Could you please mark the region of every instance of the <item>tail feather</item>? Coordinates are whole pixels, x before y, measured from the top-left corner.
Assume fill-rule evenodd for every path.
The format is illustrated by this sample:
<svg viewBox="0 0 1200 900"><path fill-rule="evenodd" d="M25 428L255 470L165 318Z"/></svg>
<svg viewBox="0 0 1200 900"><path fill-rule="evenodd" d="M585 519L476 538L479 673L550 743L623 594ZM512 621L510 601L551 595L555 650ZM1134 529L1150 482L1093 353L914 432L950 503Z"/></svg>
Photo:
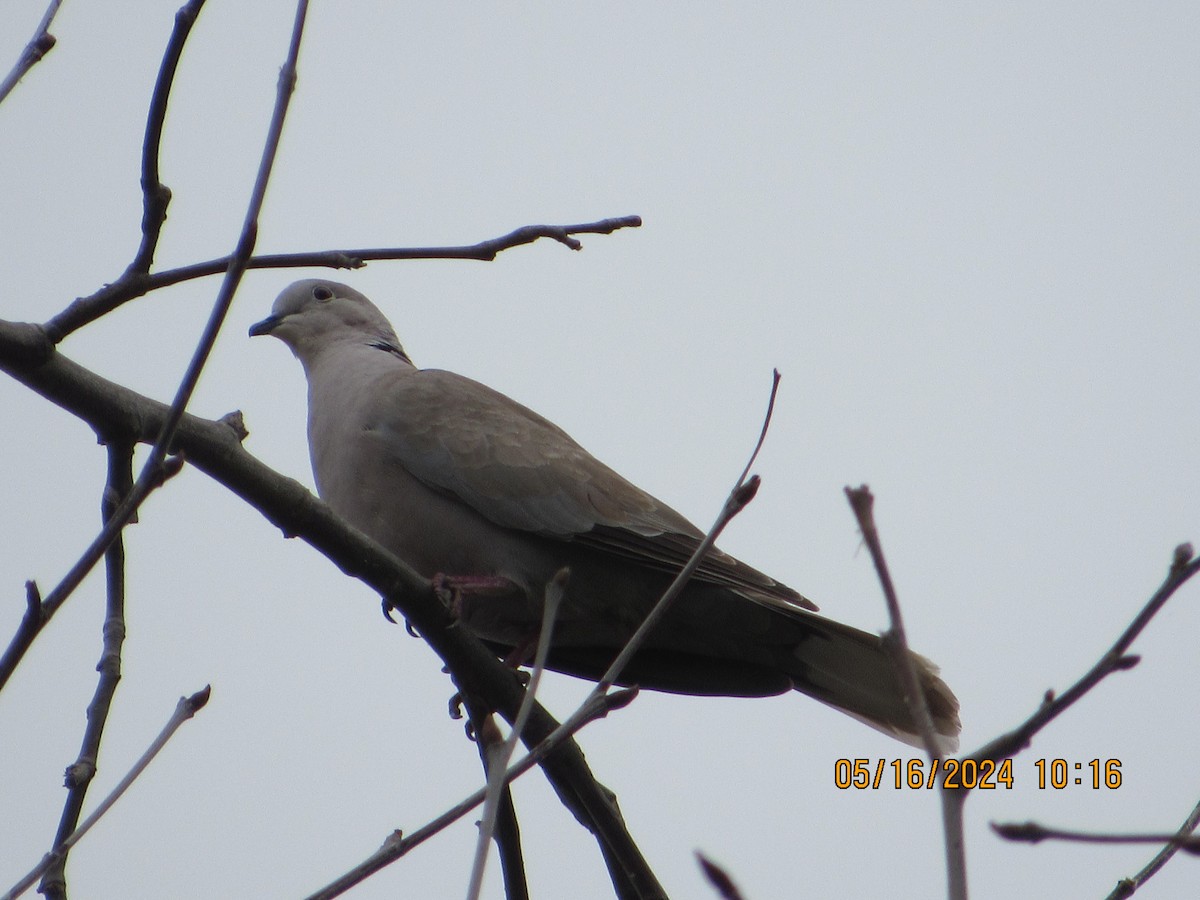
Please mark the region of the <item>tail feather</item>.
<svg viewBox="0 0 1200 900"><path fill-rule="evenodd" d="M872 727L913 746L923 746L919 732L906 703L894 665L878 636L821 617L805 615L808 634L793 648L791 665L786 667L792 677L795 689L846 713ZM943 753L957 750L960 727L957 698L939 676L937 666L924 657L912 652L912 657Z"/></svg>

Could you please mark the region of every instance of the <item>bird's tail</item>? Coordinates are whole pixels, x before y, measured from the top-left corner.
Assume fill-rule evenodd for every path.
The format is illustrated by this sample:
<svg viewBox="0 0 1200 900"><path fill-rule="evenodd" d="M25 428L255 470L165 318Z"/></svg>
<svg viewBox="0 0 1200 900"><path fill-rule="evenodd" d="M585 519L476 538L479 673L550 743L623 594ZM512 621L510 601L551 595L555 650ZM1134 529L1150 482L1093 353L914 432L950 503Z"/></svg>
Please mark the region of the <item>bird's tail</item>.
<svg viewBox="0 0 1200 900"><path fill-rule="evenodd" d="M913 746L922 746L921 738L905 700L896 668L880 637L834 621L803 614L807 634L792 650L792 658L784 667L792 677L795 689L854 717L878 730ZM925 657L910 653L943 753L957 750L960 727L958 699L938 675L938 668Z"/></svg>

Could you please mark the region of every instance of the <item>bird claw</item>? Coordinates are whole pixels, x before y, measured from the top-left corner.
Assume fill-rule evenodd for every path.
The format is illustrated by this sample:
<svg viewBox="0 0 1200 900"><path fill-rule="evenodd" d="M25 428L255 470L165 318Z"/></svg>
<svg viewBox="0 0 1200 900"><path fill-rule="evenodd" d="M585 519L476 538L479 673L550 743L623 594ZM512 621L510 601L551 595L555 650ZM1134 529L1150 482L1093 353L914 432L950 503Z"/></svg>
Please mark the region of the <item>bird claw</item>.
<svg viewBox="0 0 1200 900"><path fill-rule="evenodd" d="M396 620L392 615L392 611L396 608L387 596L381 599L381 607L383 615L391 624L396 624Z"/></svg>

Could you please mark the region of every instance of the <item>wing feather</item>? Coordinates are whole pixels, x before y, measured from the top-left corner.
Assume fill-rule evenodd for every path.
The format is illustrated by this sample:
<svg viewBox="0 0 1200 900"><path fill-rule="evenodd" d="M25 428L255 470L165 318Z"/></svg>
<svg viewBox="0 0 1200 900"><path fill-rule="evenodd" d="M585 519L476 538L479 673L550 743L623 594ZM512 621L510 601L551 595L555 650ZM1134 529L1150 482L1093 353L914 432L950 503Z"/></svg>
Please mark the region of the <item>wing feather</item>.
<svg viewBox="0 0 1200 900"><path fill-rule="evenodd" d="M454 496L497 525L533 533L556 540L573 541L667 574L679 570L702 540L704 534L677 511L648 494L591 455L558 426L510 398L478 382L443 370L423 370L398 377L370 424L386 445L388 454L423 483ZM751 599L788 609L817 608L793 590L721 551L712 551L698 569L695 578L731 589Z"/></svg>

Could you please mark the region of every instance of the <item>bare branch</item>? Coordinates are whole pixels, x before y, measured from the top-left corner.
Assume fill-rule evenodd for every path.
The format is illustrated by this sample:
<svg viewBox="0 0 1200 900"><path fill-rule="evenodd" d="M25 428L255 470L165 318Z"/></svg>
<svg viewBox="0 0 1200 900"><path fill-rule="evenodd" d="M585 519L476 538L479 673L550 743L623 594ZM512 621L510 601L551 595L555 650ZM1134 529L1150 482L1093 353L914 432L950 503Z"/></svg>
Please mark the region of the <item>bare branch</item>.
<svg viewBox="0 0 1200 900"><path fill-rule="evenodd" d="M730 521L754 498L760 484L758 476L747 477L764 441L773 413L775 401L781 377L778 370L774 370L767 409L758 439L748 461L727 498L714 524L659 600L626 644L594 688L593 695L602 693L615 683L626 666L670 607Z"/></svg>
<svg viewBox="0 0 1200 900"><path fill-rule="evenodd" d="M319 251L253 256L245 263L248 269L294 268L314 266L343 269L361 268L369 261L431 259L456 259L492 262L502 251L533 242L542 237L555 239L577 250L582 244L568 236L587 233L609 234L618 229L641 226L641 218L633 215L574 225L530 225L519 228L502 237L488 239L472 245L412 248L356 249ZM74 301L63 311L45 323L44 329L54 343L127 302L162 288L187 281L222 273L228 269L232 258L228 256L151 274L128 270L117 280L91 295Z"/></svg>
<svg viewBox="0 0 1200 900"><path fill-rule="evenodd" d="M501 789L497 812L497 820L494 835L499 855L506 900L529 900L529 891L521 843L520 829L512 797L511 786L505 784ZM461 698L468 710L474 737L485 772L489 774L493 750L504 741L495 722L493 712L483 704L465 696Z"/></svg>
<svg viewBox="0 0 1200 900"><path fill-rule="evenodd" d="M369 858L330 884L310 896L305 900L333 900L371 875L394 862L465 815L484 802L487 787L478 790L448 810L407 836L398 830ZM509 783L546 759L564 741L586 725L627 704L637 693L636 689L627 689L597 698L598 702L588 705L588 716L578 718L572 717L570 731L564 731L566 723L554 732L552 738L538 743L533 750L505 772L504 783ZM667 898L660 887L654 892L641 892L636 896Z"/></svg>
<svg viewBox="0 0 1200 900"><path fill-rule="evenodd" d="M143 149L140 181L143 195L142 240L126 273L144 274L150 269L172 193L160 180L159 157L163 127L171 89L183 49L205 0L191 0L176 12L174 28L166 46L149 107Z"/></svg>
<svg viewBox="0 0 1200 900"><path fill-rule="evenodd" d="M24 48L13 68L0 84L0 103L2 103L25 75L56 45L56 38L48 32L52 22L63 0L51 0L49 5L32 38Z"/></svg>
<svg viewBox="0 0 1200 900"><path fill-rule="evenodd" d="M155 489L165 483L182 469L183 456L176 456L162 461L158 469L147 478L145 469L142 477L113 513L97 536L59 583L44 600L38 601L35 613L32 605L38 596L36 584L27 581L27 612L0 660L0 691L4 687L25 654L45 625L57 612L134 517L138 506ZM129 498L138 498L136 503Z"/></svg>
<svg viewBox="0 0 1200 900"><path fill-rule="evenodd" d="M695 855L700 866L706 878L714 888L721 900L743 900L742 895L732 879L724 869L713 862L704 854L697 851Z"/></svg>
<svg viewBox="0 0 1200 900"><path fill-rule="evenodd" d="M1173 857L1180 847L1178 840L1192 834L1200 823L1200 803L1197 803L1193 808L1173 837L1140 871L1131 878L1122 879L1106 900L1123 900L1133 894L1150 879Z"/></svg>
<svg viewBox="0 0 1200 900"><path fill-rule="evenodd" d="M445 662L461 692L477 696L512 723L525 694L513 671L502 664L477 638L455 624L443 604L438 601L429 582L369 538L347 525L299 483L274 472L245 451L235 415L215 422L183 414L173 444L195 465L250 504L288 535L301 537L350 575L364 581L400 610ZM0 367L50 401L89 422L100 433L125 435L142 443L154 440L169 409L163 404L96 375L57 352L40 326L0 321ZM622 896L656 897L664 894L624 824L610 792L596 782L578 746L564 732L529 763L539 763L566 807L602 841L606 853L618 861L633 891ZM534 747L560 728L557 720L536 704L521 740ZM596 718L626 703L635 692L616 692L595 706Z"/></svg>
<svg viewBox="0 0 1200 900"><path fill-rule="evenodd" d="M939 795L942 818L947 870L947 894L950 900L967 900L968 888L964 820L964 809L967 792L945 788L945 770L939 784Z"/></svg>
<svg viewBox="0 0 1200 900"><path fill-rule="evenodd" d="M0 656L0 691L6 682L47 621L43 614L43 604L40 591L35 581L29 580L25 582L26 610L4 654Z"/></svg>
<svg viewBox="0 0 1200 900"><path fill-rule="evenodd" d="M99 749L112 700L121 677L121 652L126 633L124 613L125 589L125 556L123 542L119 536L105 552L107 609L102 631L103 648L97 669L99 676L93 698L87 708L87 723L79 756L66 772L67 798L53 845L56 850L62 848L66 839L76 830L88 788L97 770ZM111 443L108 448L108 474L101 504L102 520L107 524L114 516L122 499L133 487L133 443ZM64 849L42 879L38 890L50 900L66 897L65 866L67 854Z"/></svg>
<svg viewBox="0 0 1200 900"><path fill-rule="evenodd" d="M1038 843L1044 840L1058 840L1070 842L1106 844L1163 843L1191 854L1200 855L1200 838L1185 834L1105 833L1086 832L1048 828L1030 820L1023 823L989 823L994 832L1006 840L1033 843Z"/></svg>
<svg viewBox="0 0 1200 900"><path fill-rule="evenodd" d="M480 822L476 850L468 885L467 900L478 900L482 886L489 845L495 832L497 813L502 793L506 786L504 775L531 712L549 652L555 621L569 577L569 570L563 567L546 586L544 593L543 618L531 678L509 736L488 755L486 792L483 814Z"/></svg>
<svg viewBox="0 0 1200 900"><path fill-rule="evenodd" d="M162 478L168 449L227 314L257 237L257 223L296 77L296 64L307 8L307 0L299 0L287 57L280 74L277 97L262 157L241 233L209 319L152 446L148 458L136 483L110 521L63 581L70 586L56 601L59 605L88 572L127 523L132 521L140 505ZM4 683L26 648L25 644L11 660L12 645L0 662L0 688Z"/></svg>
<svg viewBox="0 0 1200 900"><path fill-rule="evenodd" d="M856 489L845 487L844 491L856 516L861 533L870 553L884 593L890 620L890 628L883 636L883 645L887 651L897 672L908 709L918 730L930 759L942 760L943 753L924 693L921 689L919 679L908 644L898 599L885 558L873 515L874 498L867 486L863 485Z"/></svg>
<svg viewBox="0 0 1200 900"><path fill-rule="evenodd" d="M7 892L0 900L13 900L31 886L44 873L67 853L115 803L148 766L153 759L165 746L180 726L207 704L211 688L207 686L189 697L181 697L169 721L128 773L78 828L42 859L38 865Z"/></svg>
<svg viewBox="0 0 1200 900"><path fill-rule="evenodd" d="M257 239L258 220L279 143L291 96L295 88L297 59L307 10L307 0L299 0L286 60L280 73L276 100L265 144L240 235L209 319L179 387L147 462L147 469L166 454L172 436L193 392L229 309Z"/></svg>
<svg viewBox="0 0 1200 900"><path fill-rule="evenodd" d="M1035 735L1051 721L1075 703L1110 674L1135 666L1139 658L1126 651L1172 595L1200 570L1200 558L1194 558L1191 544L1180 544L1173 552L1167 578L1113 645L1093 667L1061 696L1056 697L1052 691L1048 691L1039 709L1017 728L993 740L965 759L998 761L1014 755L1029 745ZM947 790L942 788L943 818L949 842L952 824L961 842L963 810L969 790ZM1182 844L1179 837L1194 829L1200 818L1199 804L1178 834L1159 842L1169 844L1138 876L1148 878L1164 864ZM1040 827L1029 823L1028 829L1021 834L1021 826L1004 826L1018 831L1004 835L1010 839L1041 840L1034 836ZM1119 893L1127 882L1122 882L1112 896L1121 897L1129 895ZM962 873L965 880L965 859ZM1056 833L1042 836L1061 836Z"/></svg>
<svg viewBox="0 0 1200 900"><path fill-rule="evenodd" d="M1050 693L1040 707L1024 722L1015 729L1000 736L973 753L970 757L979 762L986 760L995 761L1012 756L1028 746L1034 736L1051 721L1074 704L1110 674L1130 668L1136 658L1127 655L1128 648L1175 592L1200 570L1200 557L1193 557L1191 545L1182 544L1175 549L1167 578L1113 645L1092 668L1065 692L1057 697Z"/></svg>
<svg viewBox="0 0 1200 900"><path fill-rule="evenodd" d="M870 553L884 593L890 620L890 628L882 637L883 646L891 658L903 691L906 704L930 758L939 761L943 758L942 749L912 657L903 624L901 609L873 517L873 495L865 484L856 489L845 487L845 493L855 514L861 533ZM953 900L966 900L968 894L962 809L962 801L956 794L943 788L940 792L947 876L948 896Z"/></svg>
<svg viewBox="0 0 1200 900"><path fill-rule="evenodd" d="M530 768L539 757L543 757L580 728L618 706L616 700L621 707L632 700L633 692L606 693L672 602L676 598L724 528L755 497L760 481L757 476L746 478L763 444L772 416L781 375L775 370L773 376L768 406L760 433L749 460L727 498L715 523L671 584L626 644L579 709L552 733L532 747L528 755L505 773L504 782L508 782ZM635 894L648 897L665 896L656 884L646 886L654 892ZM472 799L463 802L473 805L479 801ZM445 827L448 822L437 825L437 831ZM380 867L388 863L380 861Z"/></svg>

